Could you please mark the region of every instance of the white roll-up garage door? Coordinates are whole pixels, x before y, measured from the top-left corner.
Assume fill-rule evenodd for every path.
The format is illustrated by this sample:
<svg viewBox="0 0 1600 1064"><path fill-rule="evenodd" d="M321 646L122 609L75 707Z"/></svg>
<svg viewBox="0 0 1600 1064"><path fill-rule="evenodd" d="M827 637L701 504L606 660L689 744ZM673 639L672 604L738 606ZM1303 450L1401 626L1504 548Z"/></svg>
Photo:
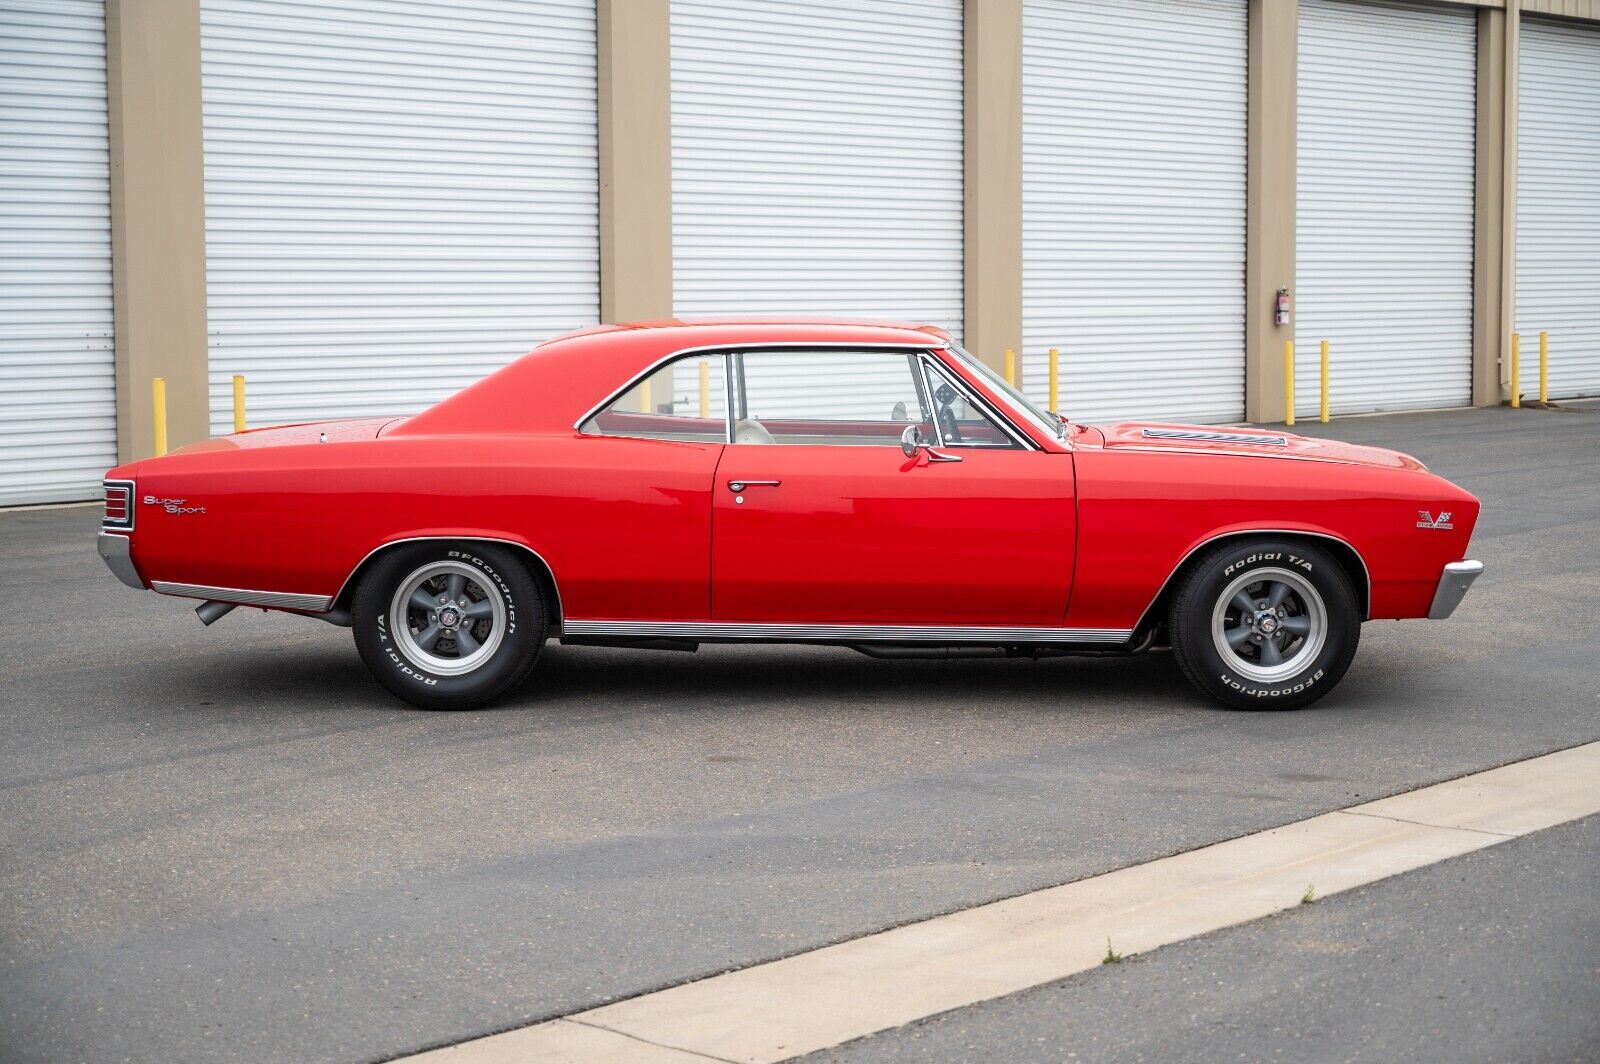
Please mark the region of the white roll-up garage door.
<svg viewBox="0 0 1600 1064"><path fill-rule="evenodd" d="M1416 5L1327 0L1301 0L1298 86L1296 312L1297 411L1304 416L1318 408L1320 340L1330 341L1330 408L1334 414L1469 404L1471 381L1475 110L1475 12L1456 5Z"/></svg>
<svg viewBox="0 0 1600 1064"><path fill-rule="evenodd" d="M0 505L96 498L103 473L116 463L116 439L104 4L99 0L7 0L0 4Z"/></svg>
<svg viewBox="0 0 1600 1064"><path fill-rule="evenodd" d="M674 299L678 315L791 313L903 319L961 331L963 292L963 107L962 6L960 0L671 0Z"/></svg>
<svg viewBox="0 0 1600 1064"><path fill-rule="evenodd" d="M1155 0L1137 5L1115 0L1025 0L1023 102L1024 385L1031 396L1047 399L1047 350L1059 348L1061 410L1078 420L1105 420L1130 416L1203 421L1233 421L1243 417L1247 31L1245 0Z"/></svg>
<svg viewBox="0 0 1600 1064"><path fill-rule="evenodd" d="M599 313L595 0L509 0L457 5L446 0L306 2L291 0L201 0L212 427L228 430L231 374L246 374L251 425L416 410L469 383L552 335L595 321Z"/></svg>
<svg viewBox="0 0 1600 1064"><path fill-rule="evenodd" d="M1521 30L1517 179L1516 328L1522 335L1522 386L1525 394L1537 396L1537 341L1540 330L1550 333L1549 387L1552 399L1600 394L1600 27L1524 18Z"/></svg>

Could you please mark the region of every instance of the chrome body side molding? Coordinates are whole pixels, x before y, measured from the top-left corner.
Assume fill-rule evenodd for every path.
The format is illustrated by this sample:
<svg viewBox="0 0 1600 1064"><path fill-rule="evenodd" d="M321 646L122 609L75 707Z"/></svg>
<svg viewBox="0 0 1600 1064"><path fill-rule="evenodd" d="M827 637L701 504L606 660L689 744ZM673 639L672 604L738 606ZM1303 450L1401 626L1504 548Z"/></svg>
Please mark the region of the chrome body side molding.
<svg viewBox="0 0 1600 1064"><path fill-rule="evenodd" d="M1115 645L1129 641L1132 630L971 626L890 626L868 625L602 620L566 620L562 624L561 634L571 636L594 636L616 638L667 638L701 640L844 643L1005 644Z"/></svg>
<svg viewBox="0 0 1600 1064"><path fill-rule="evenodd" d="M1444 619L1450 616L1484 568L1483 562L1475 560L1464 560L1445 564L1443 568L1428 615L1429 619Z"/></svg>
<svg viewBox="0 0 1600 1064"><path fill-rule="evenodd" d="M332 600L326 596L227 588L160 581L152 581L151 589L162 594L269 608L321 613L330 609Z"/></svg>

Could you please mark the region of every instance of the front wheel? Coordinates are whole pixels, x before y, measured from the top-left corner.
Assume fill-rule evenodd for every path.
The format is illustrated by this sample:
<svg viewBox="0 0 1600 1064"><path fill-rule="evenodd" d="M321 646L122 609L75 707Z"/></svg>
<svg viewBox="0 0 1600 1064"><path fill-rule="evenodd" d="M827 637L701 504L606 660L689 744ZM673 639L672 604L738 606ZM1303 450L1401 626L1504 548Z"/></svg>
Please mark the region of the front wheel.
<svg viewBox="0 0 1600 1064"><path fill-rule="evenodd" d="M1310 704L1331 689L1347 670L1358 644L1361 619L1357 594L1345 569L1323 549L1294 541L1260 539L1227 543L1203 555L1181 578L1170 607L1169 628L1174 653L1185 675L1197 688L1232 707L1246 709L1294 709Z"/></svg>
<svg viewBox="0 0 1600 1064"><path fill-rule="evenodd" d="M378 681L400 698L426 709L460 710L481 706L523 681L532 669L545 638L545 613L537 584L523 563L506 549L488 544L436 541L403 546L381 557L357 587L353 604L353 631L359 653Z"/></svg>

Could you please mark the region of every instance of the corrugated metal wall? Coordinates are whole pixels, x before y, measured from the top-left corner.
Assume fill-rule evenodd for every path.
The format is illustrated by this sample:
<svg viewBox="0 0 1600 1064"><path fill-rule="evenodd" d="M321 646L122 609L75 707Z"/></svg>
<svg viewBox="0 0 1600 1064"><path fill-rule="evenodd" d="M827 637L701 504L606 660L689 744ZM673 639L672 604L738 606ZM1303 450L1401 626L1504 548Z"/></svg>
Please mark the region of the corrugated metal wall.
<svg viewBox="0 0 1600 1064"><path fill-rule="evenodd" d="M898 318L937 324L961 333L963 293L963 38L960 0L672 0L671 11L674 298L678 315L769 312Z"/></svg>
<svg viewBox="0 0 1600 1064"><path fill-rule="evenodd" d="M1318 342L1330 340L1331 411L1337 413L1466 405L1471 397L1475 161L1476 23L1472 10L1451 6L1301 0L1299 44L1296 285L1297 411L1303 415L1318 408Z"/></svg>
<svg viewBox="0 0 1600 1064"><path fill-rule="evenodd" d="M113 333L105 17L101 0L7 0L0 4L0 505L97 498L103 473L117 462L116 407Z"/></svg>
<svg viewBox="0 0 1600 1064"><path fill-rule="evenodd" d="M1031 397L1047 399L1046 349L1061 349L1061 409L1075 419L1102 420L1131 416L1208 421L1239 420L1244 408L1244 296L1246 181L1246 3L1242 0L1160 0L1132 5L1112 0L1027 0L1024 9L1024 264L1024 384Z"/></svg>
<svg viewBox="0 0 1600 1064"><path fill-rule="evenodd" d="M230 428L230 375L246 374L252 425L370 414L412 412L457 390L550 336L593 322L598 317L598 219L594 0L498 0L465 6L438 0L397 5L376 0L344 0L336 5L274 0L201 0L212 430Z"/></svg>
<svg viewBox="0 0 1600 1064"><path fill-rule="evenodd" d="M1522 26L1519 89L1515 327L1522 332L1522 384L1525 395L1538 395L1537 333L1542 330L1550 332L1550 394L1553 398L1600 394L1600 27L1527 19Z"/></svg>

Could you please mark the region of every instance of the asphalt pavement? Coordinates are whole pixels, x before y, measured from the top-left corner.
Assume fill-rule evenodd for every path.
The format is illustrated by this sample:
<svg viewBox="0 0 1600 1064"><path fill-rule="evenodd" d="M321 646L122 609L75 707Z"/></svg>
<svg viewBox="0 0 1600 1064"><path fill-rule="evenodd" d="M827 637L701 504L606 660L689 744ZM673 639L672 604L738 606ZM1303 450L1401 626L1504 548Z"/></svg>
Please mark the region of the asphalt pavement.
<svg viewBox="0 0 1600 1064"><path fill-rule="evenodd" d="M942 1015L804 1059L806 1064L888 1064L894 1062L1074 1061L1083 1064L1201 1064L1261 1060L1386 1064L1399 1060L1445 1064L1580 1064L1600 1058L1600 920L1593 885L1600 880L1600 817L1590 817L1218 933L1176 944L1044 987Z"/></svg>
<svg viewBox="0 0 1600 1064"><path fill-rule="evenodd" d="M1168 657L1026 661L876 661L834 648L708 647L693 655L552 646L530 685L495 708L462 714L428 714L396 704L366 674L344 629L242 609L206 630L184 602L122 588L94 554L95 511L56 508L0 514L11 647L0 676L0 1060L372 1061L528 1022L1277 825L1345 805L1600 738L1595 649L1600 620L1600 410L1564 411L1466 411L1341 420L1325 434L1404 449L1480 496L1485 508L1472 551L1489 569L1450 621L1371 623L1343 684L1309 710L1288 714L1226 712L1196 696ZM1177 1026L1185 1001L1156 993L1129 1016L1143 1024ZM1262 1032L1251 1044L1280 1059L1318 1059L1287 1033ZM1593 926L1552 911L1556 929L1595 946ZM1054 1046L1004 1042L1021 1059L1059 1059ZM1564 870L1584 867L1581 846L1546 855Z"/></svg>

